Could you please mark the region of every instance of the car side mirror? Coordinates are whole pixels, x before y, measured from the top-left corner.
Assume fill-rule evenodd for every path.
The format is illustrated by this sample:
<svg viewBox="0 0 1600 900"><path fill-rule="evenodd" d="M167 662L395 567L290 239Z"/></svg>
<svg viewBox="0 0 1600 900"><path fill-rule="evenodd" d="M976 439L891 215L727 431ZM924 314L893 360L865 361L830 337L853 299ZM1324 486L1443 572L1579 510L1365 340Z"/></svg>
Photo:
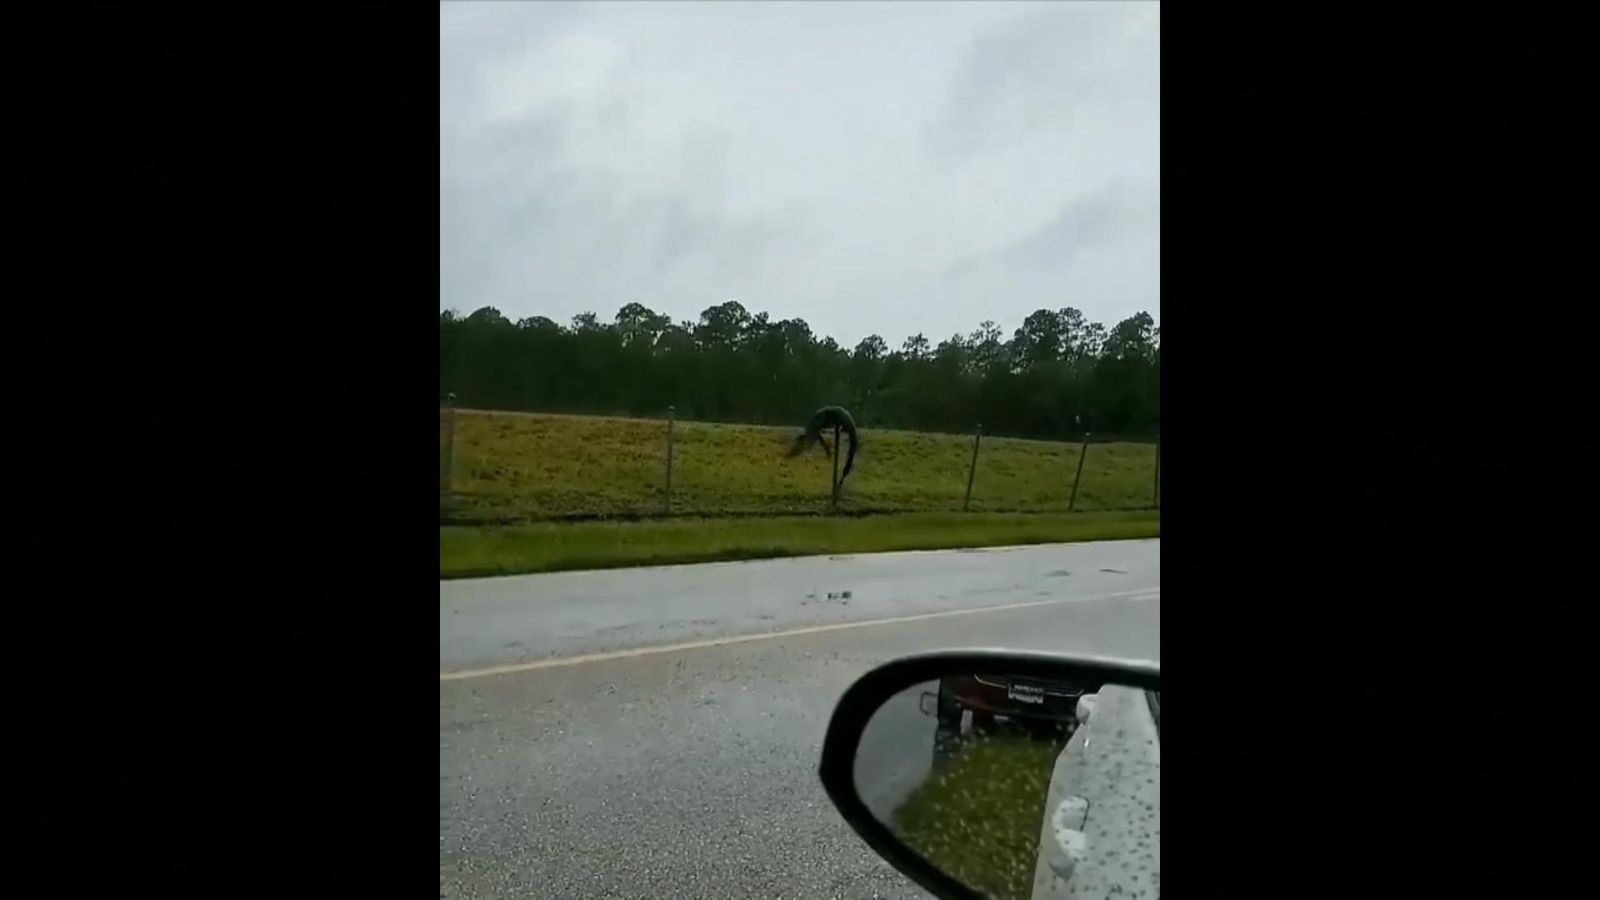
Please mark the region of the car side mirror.
<svg viewBox="0 0 1600 900"><path fill-rule="evenodd" d="M974 650L924 654L895 661L867 673L844 693L829 723L819 771L825 790L848 823L879 855L936 896L956 898L994 897L1159 896L1159 665L1077 656Z"/></svg>

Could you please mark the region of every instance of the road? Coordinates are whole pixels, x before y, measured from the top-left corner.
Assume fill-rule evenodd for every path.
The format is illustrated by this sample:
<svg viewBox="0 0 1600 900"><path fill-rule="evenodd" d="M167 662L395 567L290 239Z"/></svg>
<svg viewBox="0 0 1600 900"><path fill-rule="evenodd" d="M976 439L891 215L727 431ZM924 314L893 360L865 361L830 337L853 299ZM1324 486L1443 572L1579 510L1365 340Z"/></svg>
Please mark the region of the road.
<svg viewBox="0 0 1600 900"><path fill-rule="evenodd" d="M857 749L854 767L857 788L868 808L881 820L888 821L894 812L931 772L936 725L936 720L923 714L919 707L920 694L938 692L938 681L916 685L891 698L881 706L863 730Z"/></svg>
<svg viewBox="0 0 1600 900"><path fill-rule="evenodd" d="M1017 548L828 557L440 582L440 897L917 897L923 894L871 853L838 817L816 781L819 746L834 703L853 679L876 664L906 653L957 646L1007 646L1159 659L1159 540ZM908 697L896 735L874 749L871 769L887 779L913 776L931 748ZM915 758L905 762L891 745L903 742Z"/></svg>

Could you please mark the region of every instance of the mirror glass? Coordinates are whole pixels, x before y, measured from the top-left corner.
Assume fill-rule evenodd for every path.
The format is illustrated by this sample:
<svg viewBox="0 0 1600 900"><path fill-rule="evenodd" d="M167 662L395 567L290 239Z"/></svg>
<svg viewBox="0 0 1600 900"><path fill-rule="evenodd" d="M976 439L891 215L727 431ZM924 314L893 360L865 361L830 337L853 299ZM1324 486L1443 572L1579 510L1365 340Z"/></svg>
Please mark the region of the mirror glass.
<svg viewBox="0 0 1600 900"><path fill-rule="evenodd" d="M956 672L891 695L876 711L859 739L853 765L856 790L869 810L904 845L938 869L983 896L1001 898L1100 896L1155 897L1159 896L1159 693L1124 686L986 673Z"/></svg>

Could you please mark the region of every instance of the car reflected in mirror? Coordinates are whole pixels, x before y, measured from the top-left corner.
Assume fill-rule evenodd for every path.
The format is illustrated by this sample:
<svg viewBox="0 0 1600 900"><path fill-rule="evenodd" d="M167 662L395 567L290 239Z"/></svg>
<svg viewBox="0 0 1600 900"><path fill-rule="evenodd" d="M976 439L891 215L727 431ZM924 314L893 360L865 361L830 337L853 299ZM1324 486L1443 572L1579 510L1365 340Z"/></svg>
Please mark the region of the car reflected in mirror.
<svg viewBox="0 0 1600 900"><path fill-rule="evenodd" d="M1069 657L973 651L912 657L872 671L847 692L834 716L824 748L822 777L830 796L858 833L899 869L940 896L1013 898L1159 894L1159 671L1157 667Z"/></svg>

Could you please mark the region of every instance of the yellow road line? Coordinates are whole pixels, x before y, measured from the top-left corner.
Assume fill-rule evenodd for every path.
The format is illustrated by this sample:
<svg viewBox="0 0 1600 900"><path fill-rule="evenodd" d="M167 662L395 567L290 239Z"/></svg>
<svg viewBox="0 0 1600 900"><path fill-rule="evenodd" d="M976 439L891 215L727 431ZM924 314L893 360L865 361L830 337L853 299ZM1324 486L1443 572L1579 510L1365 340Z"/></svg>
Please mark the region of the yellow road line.
<svg viewBox="0 0 1600 900"><path fill-rule="evenodd" d="M741 643L795 637L821 633L977 614L1110 599L1157 599L1160 591L1142 590L1083 597L1050 599L934 612L880 619L809 626L779 631L739 635L696 641L554 658L475 669L440 672L440 681L461 680L691 650L712 648Z"/></svg>

